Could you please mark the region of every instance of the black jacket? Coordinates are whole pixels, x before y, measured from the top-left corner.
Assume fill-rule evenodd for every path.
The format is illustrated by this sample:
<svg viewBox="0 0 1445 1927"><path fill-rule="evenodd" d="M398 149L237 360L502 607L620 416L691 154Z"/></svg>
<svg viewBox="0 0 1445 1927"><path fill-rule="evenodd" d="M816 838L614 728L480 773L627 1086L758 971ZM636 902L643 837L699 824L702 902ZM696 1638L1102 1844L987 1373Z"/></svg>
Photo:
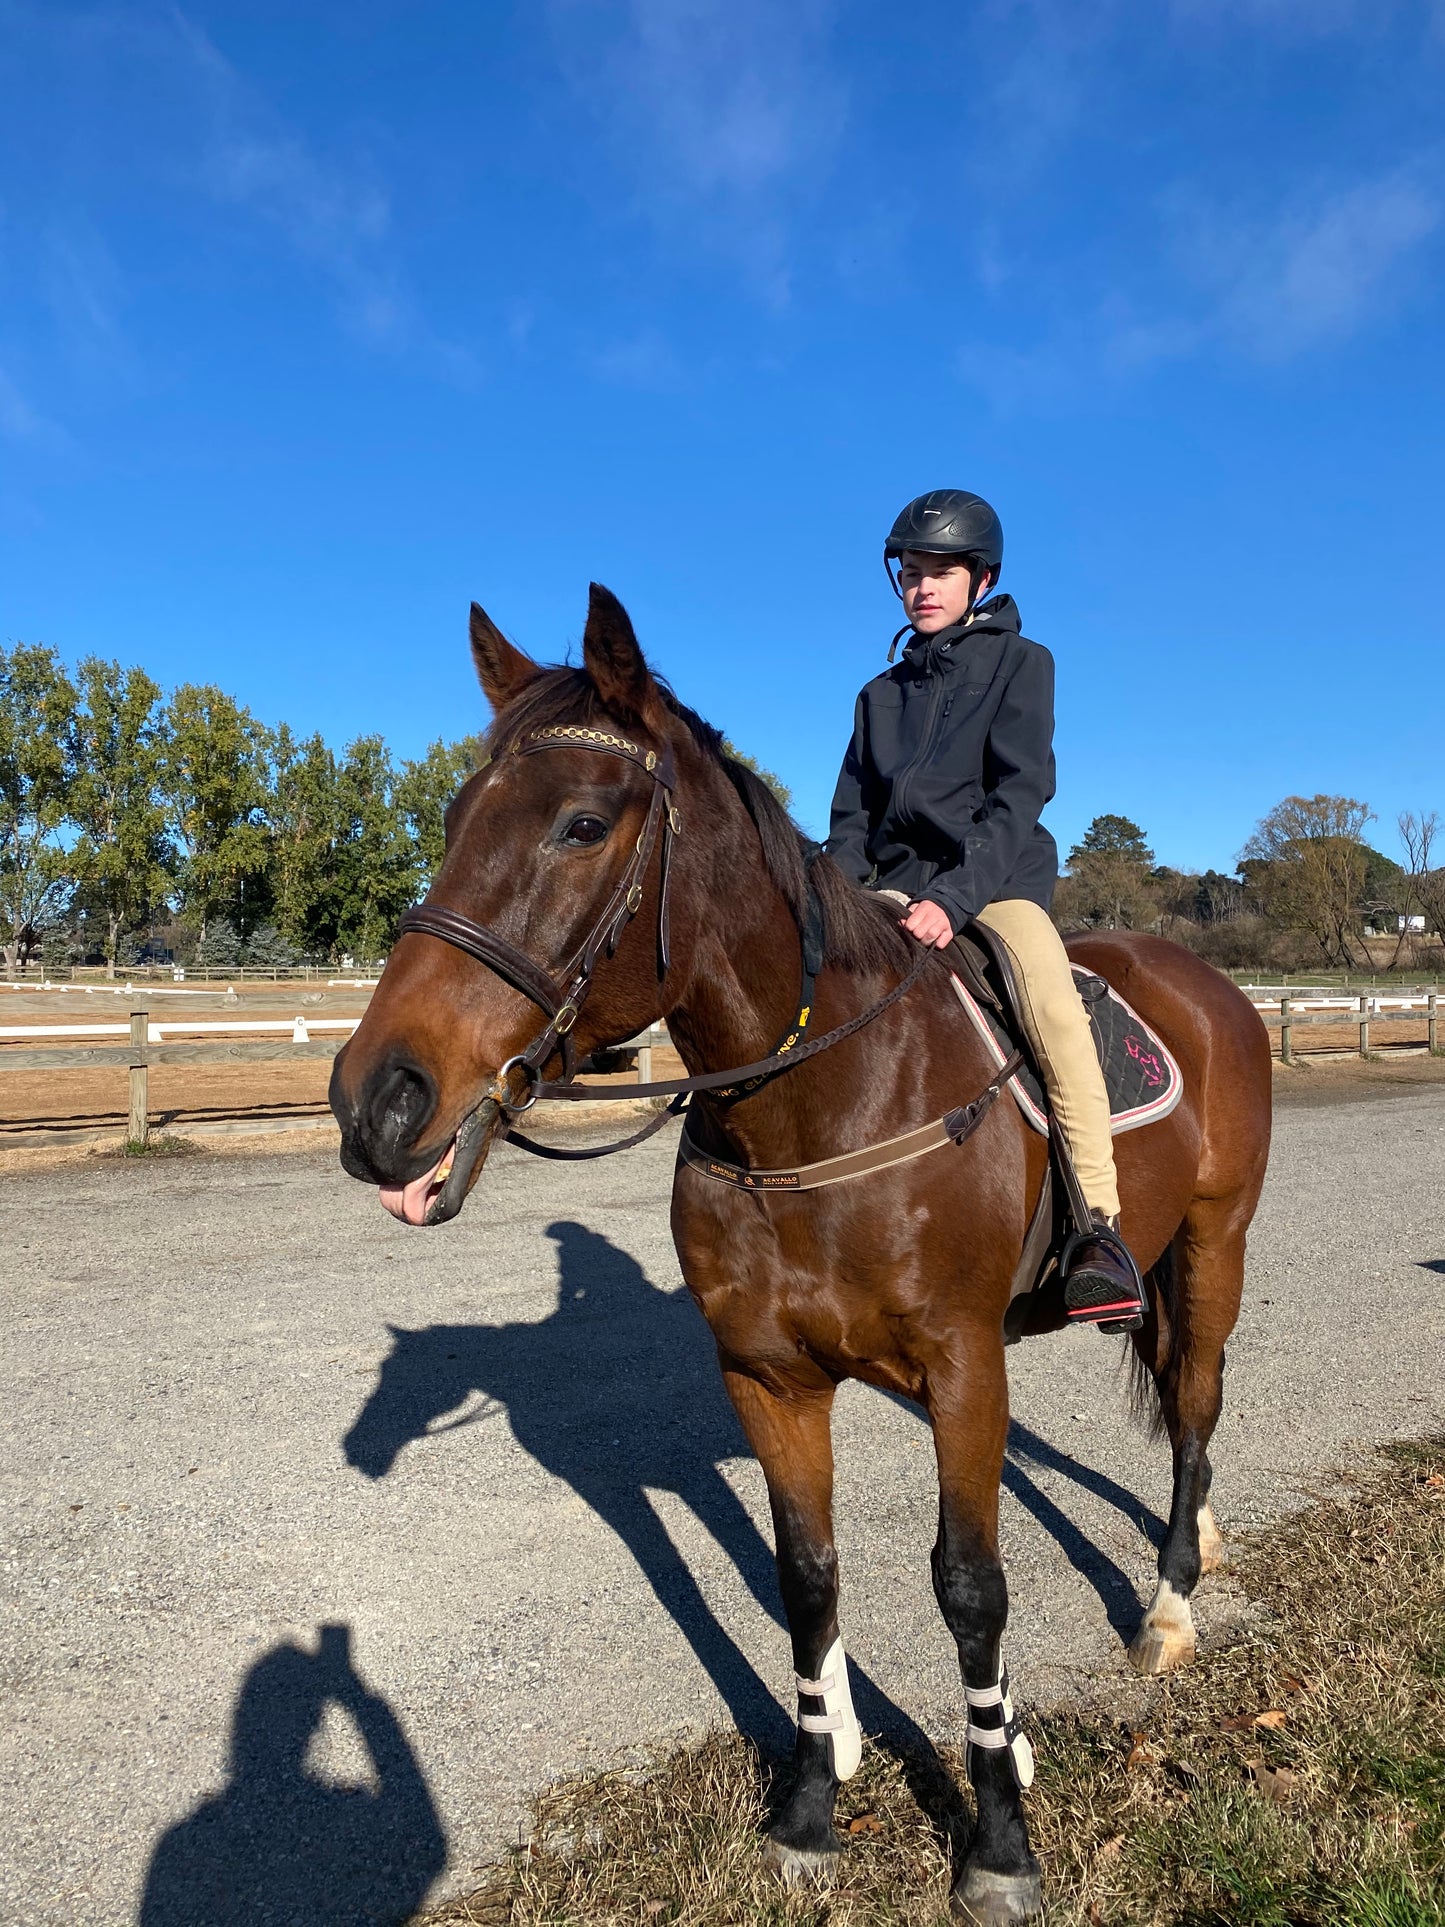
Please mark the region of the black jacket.
<svg viewBox="0 0 1445 1927"><path fill-rule="evenodd" d="M857 698L854 731L834 794L828 850L854 880L930 898L947 912L956 929L990 902L1022 897L1049 908L1058 878L1058 847L1038 818L1056 789L1052 746L1054 667L1049 650L1021 636L1016 603L1006 594L983 604L973 621L928 637L913 635L899 663L867 684Z"/></svg>

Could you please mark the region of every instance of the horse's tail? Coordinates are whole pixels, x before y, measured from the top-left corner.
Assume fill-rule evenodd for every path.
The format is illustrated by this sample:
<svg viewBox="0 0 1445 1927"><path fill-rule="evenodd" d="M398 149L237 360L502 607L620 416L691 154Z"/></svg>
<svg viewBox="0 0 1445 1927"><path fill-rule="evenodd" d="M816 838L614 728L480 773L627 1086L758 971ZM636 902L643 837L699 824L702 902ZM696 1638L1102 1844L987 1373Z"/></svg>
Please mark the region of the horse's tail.
<svg viewBox="0 0 1445 1927"><path fill-rule="evenodd" d="M1166 1430L1162 1400L1165 1387L1172 1386L1178 1366L1180 1327L1174 1247L1172 1241L1148 1274L1148 1281L1153 1287L1167 1334L1167 1351L1158 1374L1151 1368L1131 1343L1128 1353L1131 1409L1134 1419L1146 1428L1152 1439L1162 1438Z"/></svg>

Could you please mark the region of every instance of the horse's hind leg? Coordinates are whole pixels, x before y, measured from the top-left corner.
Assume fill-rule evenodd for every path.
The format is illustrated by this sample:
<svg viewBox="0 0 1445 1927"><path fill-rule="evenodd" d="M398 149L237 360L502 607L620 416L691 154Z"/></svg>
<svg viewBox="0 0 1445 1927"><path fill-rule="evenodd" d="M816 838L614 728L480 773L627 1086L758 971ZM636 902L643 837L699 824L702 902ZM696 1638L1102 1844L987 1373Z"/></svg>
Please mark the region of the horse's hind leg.
<svg viewBox="0 0 1445 1927"><path fill-rule="evenodd" d="M1135 1339L1136 1348L1153 1375L1159 1398L1160 1416L1173 1452L1173 1495L1169 1523L1159 1557L1157 1589L1129 1651L1134 1666L1144 1674L1158 1674L1191 1662L1195 1652L1195 1631L1189 1600L1202 1573L1222 1564L1223 1544L1210 1506L1211 1468L1207 1449L1222 1406L1225 1341L1236 1323L1243 1285L1245 1232L1237 1201L1204 1200L1193 1205L1156 1280L1156 1316Z"/></svg>
<svg viewBox="0 0 1445 1927"><path fill-rule="evenodd" d="M832 1824L838 1785L855 1771L861 1756L861 1732L853 1710L838 1620L838 1567L831 1516L833 1462L830 1424L833 1388L805 1397L781 1399L746 1374L723 1369L726 1387L766 1478L775 1532L777 1568L799 1686L794 1782L769 1831L766 1860L787 1884L797 1884L829 1870L842 1846Z"/></svg>
<svg viewBox="0 0 1445 1927"><path fill-rule="evenodd" d="M967 1762L977 1804L977 1831L952 1897L955 1915L980 1927L1000 1927L1037 1918L1042 1906L1039 1865L1031 1850L1020 1795L1032 1777L1032 1756L1015 1723L1000 1651L1008 1608L1006 1580L997 1545L998 1491L1008 1424L1007 1382L1000 1334L979 1335L963 1350L970 1368L949 1385L936 1370L929 1373L929 1401L940 1479L939 1529L932 1560L935 1595L957 1648L969 1711Z"/></svg>

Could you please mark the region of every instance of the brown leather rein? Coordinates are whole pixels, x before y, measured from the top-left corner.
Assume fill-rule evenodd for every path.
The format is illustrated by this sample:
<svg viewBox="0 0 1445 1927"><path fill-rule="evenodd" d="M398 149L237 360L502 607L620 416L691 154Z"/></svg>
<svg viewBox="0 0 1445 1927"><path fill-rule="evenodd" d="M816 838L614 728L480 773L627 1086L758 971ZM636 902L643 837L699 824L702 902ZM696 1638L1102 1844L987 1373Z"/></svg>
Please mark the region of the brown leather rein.
<svg viewBox="0 0 1445 1927"><path fill-rule="evenodd" d="M492 1103L510 1140L539 1156L570 1161L596 1158L640 1144L686 1107L686 1097L764 1078L819 1054L861 1030L901 999L922 977L932 953L921 944L901 981L859 1015L805 1044L794 1043L746 1066L689 1077L617 1087L575 1083L574 1028L602 957L613 955L624 930L642 905L646 872L661 834L658 893L657 968L660 982L670 965L669 885L673 842L683 825L672 799L676 781L672 749L651 750L613 732L562 724L513 738L502 753L526 755L550 748L580 748L632 762L653 780L646 819L622 875L586 938L557 979L519 948L463 913L428 901L405 912L397 933L426 935L446 942L483 964L540 1008L548 1021L529 1045L503 1063L473 1117ZM1024 1059L1016 1052L980 1097L916 1132L796 1170L753 1170L706 1156L684 1131L680 1155L686 1163L736 1188L759 1191L811 1189L924 1154L970 1135ZM579 1101L631 1100L664 1095L674 1100L636 1134L606 1145L573 1150L541 1144L515 1130L512 1120L546 1097ZM541 1067L558 1047L564 1061L561 1081L543 1080ZM523 1094L513 1095L513 1073L523 1078Z"/></svg>

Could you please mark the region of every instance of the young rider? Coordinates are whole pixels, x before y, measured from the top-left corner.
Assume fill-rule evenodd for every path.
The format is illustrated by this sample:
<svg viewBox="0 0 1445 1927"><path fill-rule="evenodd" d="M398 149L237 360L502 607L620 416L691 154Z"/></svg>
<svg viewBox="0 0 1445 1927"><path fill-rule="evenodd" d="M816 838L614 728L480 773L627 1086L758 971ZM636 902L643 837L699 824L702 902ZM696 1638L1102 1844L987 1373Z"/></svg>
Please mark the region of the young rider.
<svg viewBox="0 0 1445 1927"><path fill-rule="evenodd" d="M1096 1228L1076 1249L1064 1287L1069 1318L1113 1331L1138 1328L1145 1303L1136 1265L1117 1234L1119 1207L1107 1095L1084 1006L1049 911L1058 875L1057 845L1039 818L1055 789L1052 656L1022 635L1017 607L1009 595L981 599L998 581L1004 547L1001 524L989 504L965 490L934 490L906 505L885 541L884 559L912 631L900 662L865 685L857 700L854 731L837 784L827 848L849 876L871 888L900 892L910 903L904 926L920 942L944 948L971 918L986 924L1006 945L1021 994L1023 1022Z"/></svg>

